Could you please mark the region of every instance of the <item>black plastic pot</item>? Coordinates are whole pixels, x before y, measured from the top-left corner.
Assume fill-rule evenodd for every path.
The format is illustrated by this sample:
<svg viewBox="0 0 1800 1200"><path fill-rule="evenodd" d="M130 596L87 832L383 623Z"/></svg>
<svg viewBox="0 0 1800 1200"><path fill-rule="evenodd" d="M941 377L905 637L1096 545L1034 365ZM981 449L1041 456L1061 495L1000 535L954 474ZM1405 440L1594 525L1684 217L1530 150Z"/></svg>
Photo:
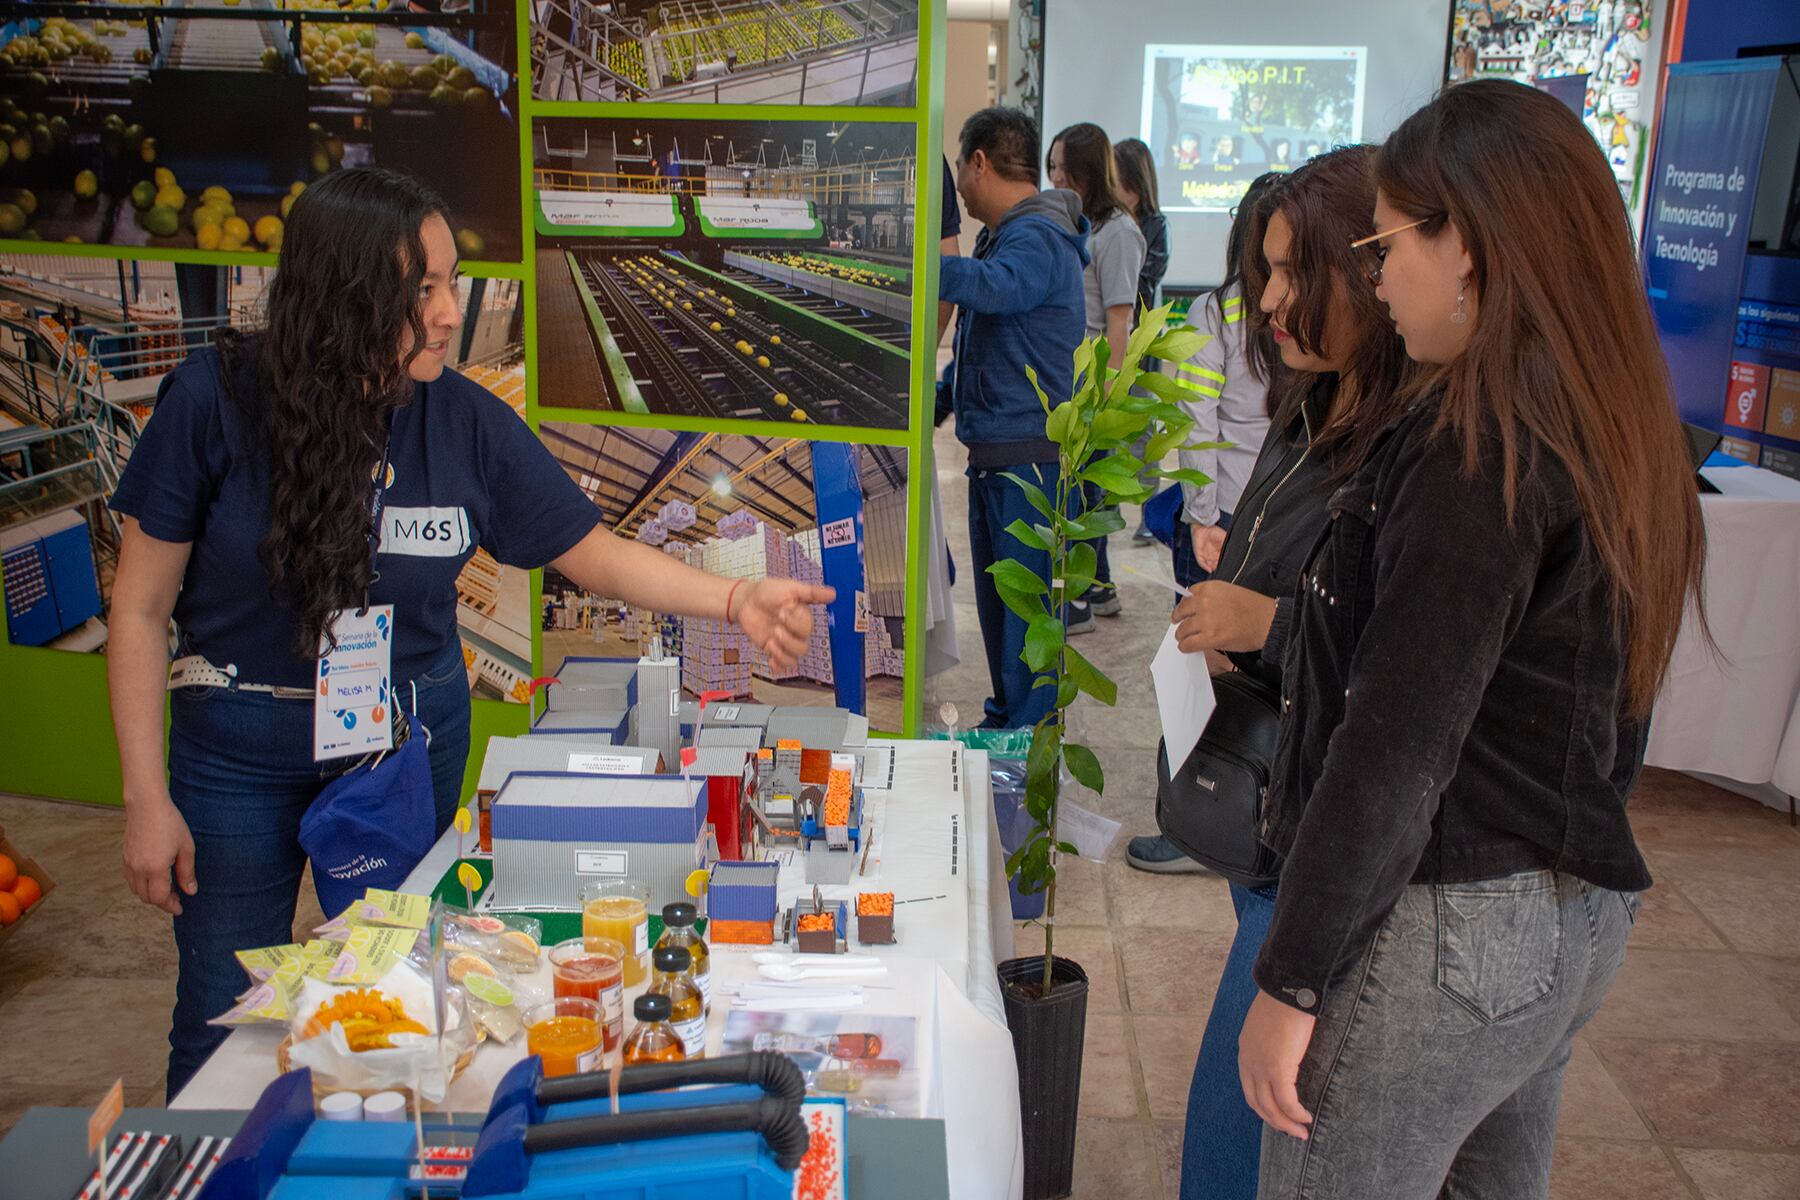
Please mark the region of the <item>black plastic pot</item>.
<svg viewBox="0 0 1800 1200"><path fill-rule="evenodd" d="M1042 977L1042 956L1003 961L998 968L1007 1021L1013 1039L1018 1069L1025 1169L1024 1200L1049 1200L1071 1194L1088 988L1088 978L1078 963L1059 957L1054 958L1051 995L1039 999L1034 992Z"/></svg>

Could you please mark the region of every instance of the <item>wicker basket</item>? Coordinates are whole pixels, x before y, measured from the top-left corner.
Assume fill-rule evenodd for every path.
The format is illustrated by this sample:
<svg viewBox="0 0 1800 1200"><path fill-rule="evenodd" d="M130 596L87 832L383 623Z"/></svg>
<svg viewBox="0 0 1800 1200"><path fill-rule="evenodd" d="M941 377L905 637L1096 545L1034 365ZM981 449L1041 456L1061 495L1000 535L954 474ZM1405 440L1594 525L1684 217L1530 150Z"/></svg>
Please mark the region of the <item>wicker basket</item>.
<svg viewBox="0 0 1800 1200"><path fill-rule="evenodd" d="M391 1087L364 1089L341 1087L322 1082L315 1074L312 1089L316 1100L335 1093L350 1092L361 1096L365 1099L384 1091L399 1090ZM293 1068L290 1055L293 1039L291 1034L282 1039L275 1051L279 1074L288 1074ZM475 1052L484 1038L482 1033L478 1032L476 1044L461 1054L453 1066L450 1077L451 1084L465 1071L472 1061ZM402 1091L407 1098L409 1113L411 1104L411 1091Z"/></svg>

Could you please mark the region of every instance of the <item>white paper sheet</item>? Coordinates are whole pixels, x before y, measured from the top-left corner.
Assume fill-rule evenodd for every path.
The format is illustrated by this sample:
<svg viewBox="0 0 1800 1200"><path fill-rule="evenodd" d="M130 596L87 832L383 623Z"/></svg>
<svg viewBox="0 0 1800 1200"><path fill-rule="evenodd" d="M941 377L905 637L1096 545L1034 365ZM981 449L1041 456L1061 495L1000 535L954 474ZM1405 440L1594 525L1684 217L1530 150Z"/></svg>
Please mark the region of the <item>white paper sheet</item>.
<svg viewBox="0 0 1800 1200"><path fill-rule="evenodd" d="M1197 742L1215 706L1215 698L1204 654L1185 654L1177 648L1176 626L1171 625L1151 664L1152 678L1156 693L1167 757L1171 771L1179 770Z"/></svg>

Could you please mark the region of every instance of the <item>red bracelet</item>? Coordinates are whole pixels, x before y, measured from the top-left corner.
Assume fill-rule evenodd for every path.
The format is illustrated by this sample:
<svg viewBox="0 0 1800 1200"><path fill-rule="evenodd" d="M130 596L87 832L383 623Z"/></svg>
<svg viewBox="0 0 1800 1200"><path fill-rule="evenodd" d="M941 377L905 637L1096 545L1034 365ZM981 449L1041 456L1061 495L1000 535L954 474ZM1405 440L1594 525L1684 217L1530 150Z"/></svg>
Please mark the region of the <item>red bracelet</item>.
<svg viewBox="0 0 1800 1200"><path fill-rule="evenodd" d="M742 578L734 581L731 587L728 591L725 609L725 618L727 623L731 623L731 603L737 589L743 581Z"/></svg>

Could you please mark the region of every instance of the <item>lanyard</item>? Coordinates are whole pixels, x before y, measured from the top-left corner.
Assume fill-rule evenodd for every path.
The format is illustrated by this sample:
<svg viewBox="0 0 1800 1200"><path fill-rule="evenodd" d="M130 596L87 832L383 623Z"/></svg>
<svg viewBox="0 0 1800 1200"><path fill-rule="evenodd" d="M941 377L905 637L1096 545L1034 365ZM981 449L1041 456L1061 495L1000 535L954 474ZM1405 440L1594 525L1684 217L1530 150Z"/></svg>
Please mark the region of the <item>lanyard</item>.
<svg viewBox="0 0 1800 1200"><path fill-rule="evenodd" d="M376 474L370 504L369 548L370 570L369 587L364 588L363 607L366 611L370 604L370 588L381 578L377 566L377 558L382 535L381 522L389 473L392 437L390 418L388 433Z"/></svg>

